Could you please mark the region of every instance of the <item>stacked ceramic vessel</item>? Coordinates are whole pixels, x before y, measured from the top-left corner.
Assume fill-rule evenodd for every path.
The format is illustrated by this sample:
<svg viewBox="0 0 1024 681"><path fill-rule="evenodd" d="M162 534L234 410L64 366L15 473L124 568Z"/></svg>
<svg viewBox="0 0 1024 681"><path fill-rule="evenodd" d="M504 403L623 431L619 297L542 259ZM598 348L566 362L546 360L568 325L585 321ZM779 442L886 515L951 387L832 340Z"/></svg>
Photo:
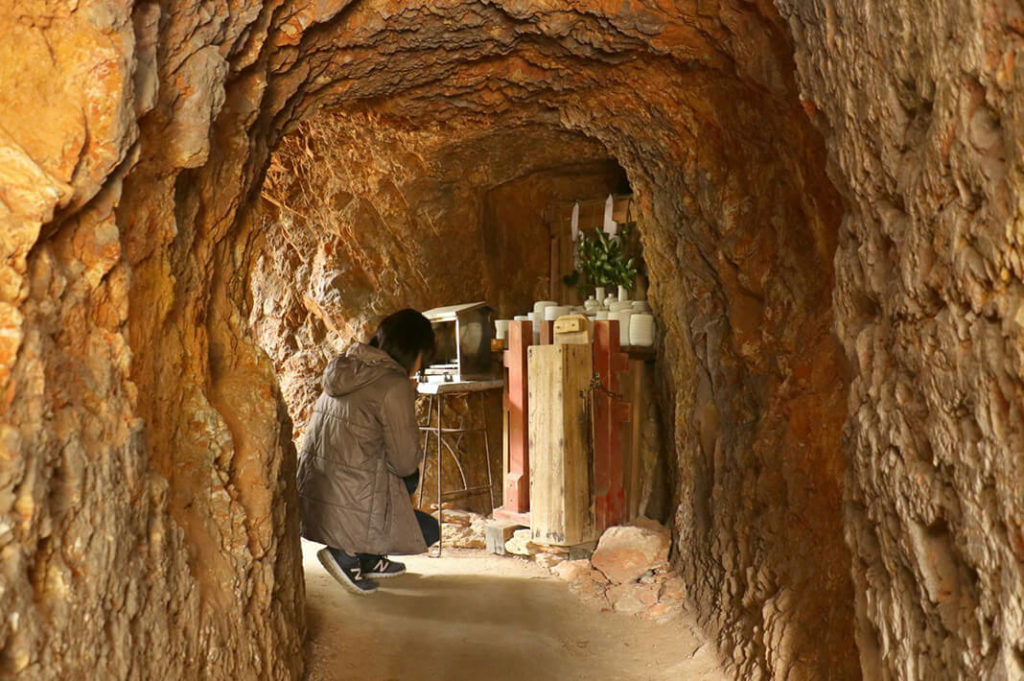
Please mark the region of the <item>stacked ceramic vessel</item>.
<svg viewBox="0 0 1024 681"><path fill-rule="evenodd" d="M518 315L513 318L517 321L533 321L534 343L539 343L540 335L540 322L553 321L568 314L584 314L593 321L614 320L619 321L620 344L645 347L654 346L656 337L654 320L649 305L644 301L629 300L627 291L619 286L618 295L606 294L604 287L598 287L594 295L589 297L582 306L572 306L549 300L535 302L532 311L524 315ZM509 320L495 320L496 339L507 340Z"/></svg>

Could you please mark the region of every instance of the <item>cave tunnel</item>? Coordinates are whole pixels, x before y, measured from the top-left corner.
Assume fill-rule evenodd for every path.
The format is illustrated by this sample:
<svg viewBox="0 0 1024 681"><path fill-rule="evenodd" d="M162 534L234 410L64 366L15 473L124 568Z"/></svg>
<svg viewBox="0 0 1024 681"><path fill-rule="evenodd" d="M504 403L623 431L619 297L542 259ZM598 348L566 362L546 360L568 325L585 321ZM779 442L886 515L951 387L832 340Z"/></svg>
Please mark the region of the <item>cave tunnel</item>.
<svg viewBox="0 0 1024 681"><path fill-rule="evenodd" d="M671 529L672 567L685 585L686 611L710 644L724 678L796 680L1024 679L1024 541L1021 528L1022 280L1020 206L1022 115L1015 89L1023 12L1014 1L722 0L718 2L279 0L3 2L0 92L0 671L12 679L300 679L308 669L306 595L295 486L296 449L325 361L391 311L486 298L510 316L543 295L550 282L542 209L555 203L631 190L658 331L656 401L668 489L663 520Z"/></svg>

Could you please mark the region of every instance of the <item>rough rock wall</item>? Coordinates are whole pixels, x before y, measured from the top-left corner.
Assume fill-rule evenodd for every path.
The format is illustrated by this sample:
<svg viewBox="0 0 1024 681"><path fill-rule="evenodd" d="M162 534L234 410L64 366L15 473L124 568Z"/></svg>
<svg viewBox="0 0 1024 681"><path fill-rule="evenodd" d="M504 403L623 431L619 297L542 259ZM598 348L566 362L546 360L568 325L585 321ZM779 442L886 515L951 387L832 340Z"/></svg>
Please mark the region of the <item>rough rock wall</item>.
<svg viewBox="0 0 1024 681"><path fill-rule="evenodd" d="M20 679L297 678L302 670L303 590L296 532L290 428L267 360L254 348L239 310L245 292L233 274L247 267L248 255L235 217L246 184L254 177L248 135L261 85L240 73L260 55L271 8L210 5L202 12L147 3L85 1L76 3L0 3L0 243L0 560L0 676Z"/></svg>
<svg viewBox="0 0 1024 681"><path fill-rule="evenodd" d="M626 168L641 200L641 226L651 281L650 296L666 334L661 358L669 371L664 380L675 412L673 438L677 467L676 554L704 625L718 633L721 649L739 679L853 679L859 677L851 633L849 557L841 541L841 481L844 462L838 436L845 412L845 367L831 332L832 256L840 211L836 194L823 176L824 149L794 106L780 93L755 108L730 106L757 96L740 83L693 104L689 125L667 118L673 107L664 103L665 127L644 138L638 124L625 139L644 141L643 153L608 144ZM679 130L699 129L699 151L679 143ZM611 124L578 110L569 113L587 127ZM679 168L679 175L647 170L667 166Z"/></svg>
<svg viewBox="0 0 1024 681"><path fill-rule="evenodd" d="M212 0L199 4L84 0L72 3L5 1L1 7L0 103L3 268L0 274L0 442L0 568L5 576L0 634L3 667L29 679L73 676L83 670L113 678L295 678L300 667L301 585L292 501L290 432L269 364L248 335L248 276L262 246L259 221L250 216L273 147L287 130L322 106L381 117L398 131L430 130L451 142L438 162L470 177L506 146L527 162L546 151L545 137L517 135L524 126L591 136L624 166L639 197L655 308L663 322L666 391L679 469L678 560L688 575L694 600L739 674L748 678L856 678L847 552L840 538L838 427L845 381L829 336L831 263L838 212L834 194L821 172L822 146L797 103L788 33L768 1L725 0L711 5L663 2L390 1ZM798 556L808 545L818 550L813 564Z"/></svg>
<svg viewBox="0 0 1024 681"><path fill-rule="evenodd" d="M780 0L796 41L799 76L806 107L827 134L832 174L849 201L837 255L836 324L854 372L845 437L851 460L846 483L846 532L853 551L857 602L857 636L865 679L1024 679L1024 546L1022 486L1022 317L1024 266L1020 224L1024 120L1020 94L1024 12L1018 2L974 1L935 3L838 1L825 6Z"/></svg>

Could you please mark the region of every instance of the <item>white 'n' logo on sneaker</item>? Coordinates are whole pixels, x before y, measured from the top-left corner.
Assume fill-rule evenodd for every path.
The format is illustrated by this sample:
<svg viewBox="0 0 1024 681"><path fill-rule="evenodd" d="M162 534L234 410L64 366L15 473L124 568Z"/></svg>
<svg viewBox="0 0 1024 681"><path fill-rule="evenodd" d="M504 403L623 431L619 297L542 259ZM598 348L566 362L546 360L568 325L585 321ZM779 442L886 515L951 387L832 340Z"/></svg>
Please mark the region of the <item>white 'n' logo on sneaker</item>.
<svg viewBox="0 0 1024 681"><path fill-rule="evenodd" d="M386 561L383 559L379 559L377 563L374 568L374 571L381 572L385 571L387 567Z"/></svg>
<svg viewBox="0 0 1024 681"><path fill-rule="evenodd" d="M362 579L361 568L359 567L352 568L353 574L353 581L359 581Z"/></svg>

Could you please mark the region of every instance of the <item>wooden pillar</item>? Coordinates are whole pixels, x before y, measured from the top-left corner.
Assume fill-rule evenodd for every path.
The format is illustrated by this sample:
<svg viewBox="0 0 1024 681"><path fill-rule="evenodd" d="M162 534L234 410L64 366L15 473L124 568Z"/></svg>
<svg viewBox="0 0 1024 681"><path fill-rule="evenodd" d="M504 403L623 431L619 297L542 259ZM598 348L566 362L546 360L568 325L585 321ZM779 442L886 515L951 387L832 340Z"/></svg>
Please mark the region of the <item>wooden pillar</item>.
<svg viewBox="0 0 1024 681"><path fill-rule="evenodd" d="M503 487L503 507L495 510L494 516L515 519L529 511L529 443L528 424L529 416L528 393L528 351L533 339L532 323L528 321L513 321L509 323L508 348L503 355L506 372L504 399L507 428L507 451L504 456Z"/></svg>
<svg viewBox="0 0 1024 681"><path fill-rule="evenodd" d="M630 420L630 405L623 394L619 373L628 370L628 356L620 351L619 322L613 321L596 321L594 331L594 371L599 378L599 387L593 392L594 410L594 467L595 525L598 532L625 521L626 512L623 479L623 457L622 424Z"/></svg>
<svg viewBox="0 0 1024 681"><path fill-rule="evenodd" d="M539 321L540 329L539 345L550 345L554 344L554 326L555 322L552 320Z"/></svg>
<svg viewBox="0 0 1024 681"><path fill-rule="evenodd" d="M590 470L587 447L589 416L587 408L587 397L592 375L592 350L590 344L561 344L531 348L529 354L530 382L531 502L530 524L533 542L571 547L595 539L591 509Z"/></svg>

